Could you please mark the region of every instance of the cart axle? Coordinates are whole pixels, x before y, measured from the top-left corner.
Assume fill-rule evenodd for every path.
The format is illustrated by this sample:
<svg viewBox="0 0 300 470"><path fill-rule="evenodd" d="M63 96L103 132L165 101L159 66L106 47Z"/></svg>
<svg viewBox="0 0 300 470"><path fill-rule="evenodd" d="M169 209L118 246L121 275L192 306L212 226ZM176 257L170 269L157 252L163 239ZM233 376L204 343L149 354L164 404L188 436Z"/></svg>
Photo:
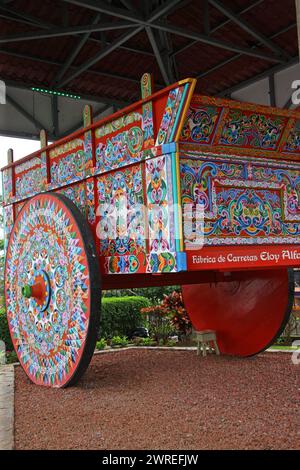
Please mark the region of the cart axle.
<svg viewBox="0 0 300 470"><path fill-rule="evenodd" d="M31 285L26 283L22 288L22 296L28 299L33 298L37 307L42 311L46 310L49 304L51 293L50 281L48 276L45 271L42 270L35 273L34 279L34 283Z"/></svg>

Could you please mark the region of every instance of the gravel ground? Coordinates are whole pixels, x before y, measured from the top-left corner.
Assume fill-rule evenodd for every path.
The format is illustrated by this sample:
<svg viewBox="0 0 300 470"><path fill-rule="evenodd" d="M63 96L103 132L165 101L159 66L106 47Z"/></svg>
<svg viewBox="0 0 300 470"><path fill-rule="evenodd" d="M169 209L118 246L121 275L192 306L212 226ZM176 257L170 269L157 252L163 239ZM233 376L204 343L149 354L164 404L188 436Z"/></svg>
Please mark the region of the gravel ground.
<svg viewBox="0 0 300 470"><path fill-rule="evenodd" d="M66 389L49 389L32 385L20 367L16 367L15 394L15 449L229 449L300 449L300 367L292 364L290 354L274 353L265 353L252 358L244 359L210 356L202 359L193 351L129 350L95 356L86 374L77 386Z"/></svg>

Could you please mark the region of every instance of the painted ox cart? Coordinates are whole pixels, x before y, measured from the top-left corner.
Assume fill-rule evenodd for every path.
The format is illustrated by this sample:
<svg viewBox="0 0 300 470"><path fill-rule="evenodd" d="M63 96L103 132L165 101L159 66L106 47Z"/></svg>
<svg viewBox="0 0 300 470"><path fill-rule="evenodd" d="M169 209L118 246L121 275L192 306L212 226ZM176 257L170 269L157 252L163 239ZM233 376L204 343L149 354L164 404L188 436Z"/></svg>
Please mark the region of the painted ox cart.
<svg viewBox="0 0 300 470"><path fill-rule="evenodd" d="M6 244L5 290L8 320L12 339L21 364L32 381L39 385L61 387L74 384L86 369L93 354L100 317L101 289L114 289L181 284L186 307L195 329L215 329L221 353L247 357L264 350L282 330L289 317L293 301L293 269L300 264L300 116L298 112L203 96L194 94L195 80L186 79L153 94L150 74L144 74L141 84L142 100L93 124L91 108L84 108L82 129L50 145L45 132L41 131L41 150L15 162L9 150L9 164L2 169Z"/></svg>

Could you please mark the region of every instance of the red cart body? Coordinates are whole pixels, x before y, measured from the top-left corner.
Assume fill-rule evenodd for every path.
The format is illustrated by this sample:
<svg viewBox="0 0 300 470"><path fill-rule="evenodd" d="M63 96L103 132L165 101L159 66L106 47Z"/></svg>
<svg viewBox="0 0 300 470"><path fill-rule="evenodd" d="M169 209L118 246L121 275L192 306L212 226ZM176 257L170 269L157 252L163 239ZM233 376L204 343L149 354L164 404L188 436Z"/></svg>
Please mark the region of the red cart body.
<svg viewBox="0 0 300 470"><path fill-rule="evenodd" d="M84 216L93 234L104 289L173 284L189 284L184 289L184 298L196 329L211 328L218 332L222 352L248 355L262 350L282 327L291 306L291 279L286 268L299 266L300 257L300 112L209 97L194 94L195 80L187 79L153 94L149 73L142 77L142 100L93 124L91 108L84 109L83 129L48 146L45 133L41 132L41 150L3 168L3 189L5 220L5 242L8 247L10 233L23 204L37 194L48 192L63 194L76 204ZM249 334L257 338L244 347L240 342ZM262 314L264 319L257 330ZM116 218L111 212L119 211Z"/></svg>

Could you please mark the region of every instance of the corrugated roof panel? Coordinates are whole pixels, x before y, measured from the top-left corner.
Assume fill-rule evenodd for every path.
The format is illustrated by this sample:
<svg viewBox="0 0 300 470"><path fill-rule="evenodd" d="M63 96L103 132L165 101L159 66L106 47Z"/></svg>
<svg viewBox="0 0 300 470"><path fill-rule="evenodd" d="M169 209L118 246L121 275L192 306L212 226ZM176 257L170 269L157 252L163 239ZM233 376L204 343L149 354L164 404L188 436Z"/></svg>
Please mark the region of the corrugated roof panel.
<svg viewBox="0 0 300 470"><path fill-rule="evenodd" d="M215 94L268 70L277 63L244 55L238 57L236 53L175 34L167 34L170 49L160 41L158 45L164 62L166 54L194 44L175 56L178 79L200 75L198 88L203 93ZM147 34L143 30L125 43L123 48L119 47L96 63L91 68L91 72L84 71L63 88L87 95L100 96L122 100L130 100L139 95L138 83L118 78L123 76L138 80L145 71L153 72L156 83L163 85L164 81ZM33 83L48 86L83 36L75 34L68 36L0 44L0 77L29 85ZM297 31L295 26L282 34L275 34L296 22L294 0L222 0L233 12L266 37L277 35L272 41L283 49L291 56L297 55ZM45 0L38 2L31 0L16 0L6 4L4 8L9 8L27 16L26 21L42 22L40 30L44 32L48 27L62 28L68 25L87 25L96 15L95 11L57 0ZM257 46L258 40L214 7L209 5L211 36L224 43L230 43L240 47L249 48L257 47L257 51L272 55L272 50L261 45ZM204 35L204 16L203 3L198 0L182 0L183 7L174 7L167 19L159 19L160 25L164 22L184 29L188 33L192 31ZM92 33L90 38L74 60L73 67L67 71L66 76L100 52L102 48L113 42L127 31L122 29L104 33ZM38 24L30 25L12 21L0 17L1 36L39 30ZM103 13L99 22L118 22L122 20ZM129 11L120 2L112 1L113 6ZM142 3L136 0L132 2L138 10ZM148 55L128 49L144 50ZM31 60L28 56L33 56L41 60ZM116 78L104 76L111 73ZM226 65L220 66L224 61L229 61ZM24 55L23 59L13 54ZM99 76L93 72L104 72ZM240 14L247 7L247 12ZM250 8L254 3L258 6ZM103 38L105 43L100 43Z"/></svg>

